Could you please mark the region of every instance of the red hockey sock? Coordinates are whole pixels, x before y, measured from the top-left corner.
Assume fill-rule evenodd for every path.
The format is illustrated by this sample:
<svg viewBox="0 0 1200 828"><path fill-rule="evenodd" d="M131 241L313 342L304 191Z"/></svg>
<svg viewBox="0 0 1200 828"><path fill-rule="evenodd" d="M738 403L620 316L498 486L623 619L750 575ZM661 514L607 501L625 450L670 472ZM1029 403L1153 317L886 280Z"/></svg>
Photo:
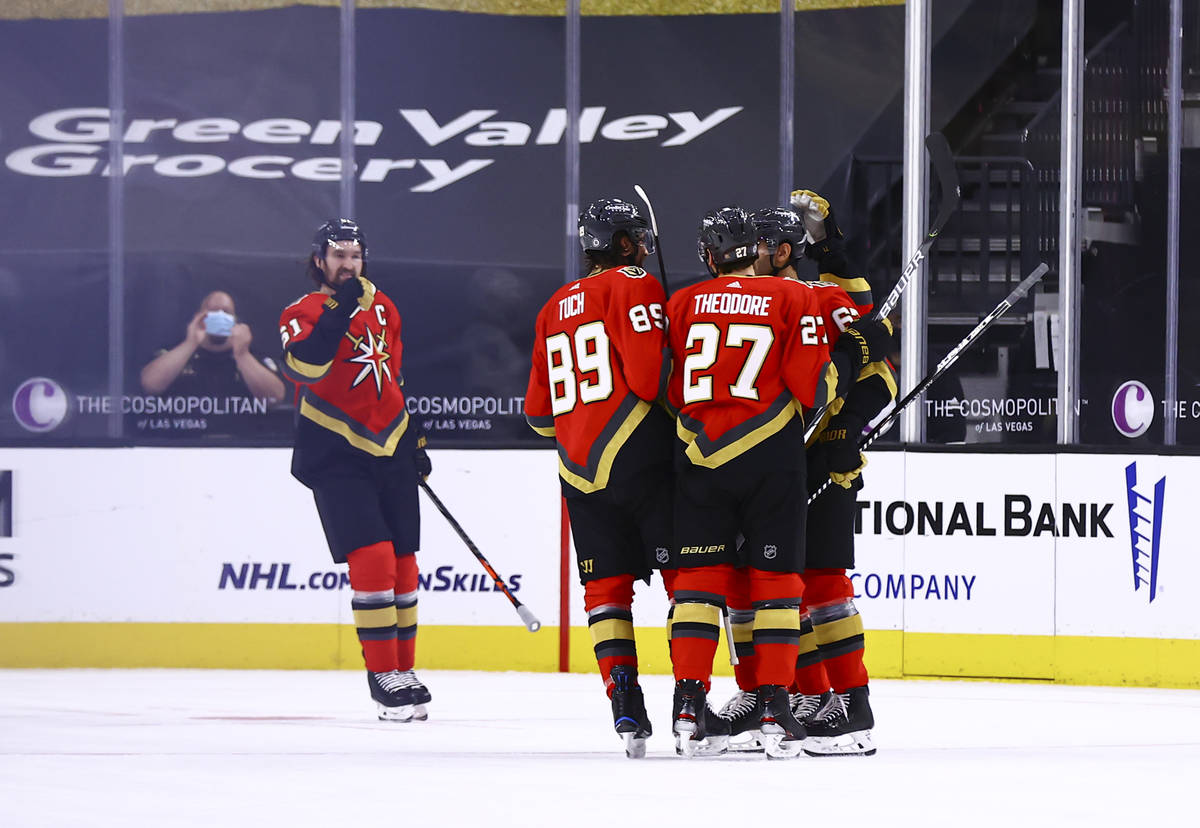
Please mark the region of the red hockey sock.
<svg viewBox="0 0 1200 828"><path fill-rule="evenodd" d="M418 567L415 554L409 554L396 558L395 593L395 603L397 618L397 668L402 671L411 670L415 663L415 651L418 625L417 621L418 587Z"/></svg>
<svg viewBox="0 0 1200 828"><path fill-rule="evenodd" d="M611 669L618 665L628 665L636 669L638 664L632 619L633 575L619 575L586 582L584 586L584 603L598 667L610 698L612 692Z"/></svg>
<svg viewBox="0 0 1200 828"><path fill-rule="evenodd" d="M804 587L799 573L766 571L750 568L750 593L755 612L753 637L757 663L757 685L778 685L786 687L792 683L799 646L800 630L799 608Z"/></svg>
<svg viewBox="0 0 1200 828"><path fill-rule="evenodd" d="M738 568L731 580L730 590L727 597L728 609L737 663L734 667L735 680L739 689L748 692L754 692L758 686L757 669L757 658L754 641L754 613L750 596L749 573L746 568Z"/></svg>
<svg viewBox="0 0 1200 828"><path fill-rule="evenodd" d="M678 569L673 585L675 602L672 613L671 636L671 654L675 679L693 679L701 681L707 690L710 686L713 659L718 645L722 608L733 577L733 568L725 564L713 566Z"/></svg>
<svg viewBox="0 0 1200 828"><path fill-rule="evenodd" d="M352 610L366 668L373 672L386 672L397 669L396 636L396 610L394 601L395 561L392 544L387 541L355 549L347 556L350 583L353 590Z"/></svg>
<svg viewBox="0 0 1200 828"><path fill-rule="evenodd" d="M797 692L809 695L818 695L830 689L829 679L823 666L811 618L806 606L802 605L800 616L801 622L799 651L797 657L794 678L791 692Z"/></svg>
<svg viewBox="0 0 1200 828"><path fill-rule="evenodd" d="M809 590L806 598L811 604L809 608L822 662L831 687L837 692L843 692L852 687L867 685L868 676L863 659L864 651L864 632L861 618L853 601L853 586L843 569L819 569L806 572L805 577Z"/></svg>

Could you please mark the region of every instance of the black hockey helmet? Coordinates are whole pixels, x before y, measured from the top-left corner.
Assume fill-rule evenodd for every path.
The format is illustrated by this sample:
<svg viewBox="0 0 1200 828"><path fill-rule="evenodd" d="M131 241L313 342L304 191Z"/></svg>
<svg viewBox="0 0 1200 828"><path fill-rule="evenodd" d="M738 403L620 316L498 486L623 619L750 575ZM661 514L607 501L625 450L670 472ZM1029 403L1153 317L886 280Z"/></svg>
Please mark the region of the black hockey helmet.
<svg viewBox="0 0 1200 828"><path fill-rule="evenodd" d="M726 206L706 213L702 218L698 232L698 257L712 275L717 275L709 264L706 254L711 251L713 262L718 266L757 256L758 234L748 213L739 206Z"/></svg>
<svg viewBox="0 0 1200 828"><path fill-rule="evenodd" d="M790 242L792 249L791 262L794 268L796 262L802 258L807 244L807 232L801 216L790 208L772 207L756 211L750 216L759 240L765 243L769 253L773 256L782 242Z"/></svg>
<svg viewBox="0 0 1200 828"><path fill-rule="evenodd" d="M328 219L315 233L312 244L312 254L323 259L329 243L335 241L356 241L360 246L363 260L367 260L367 245L361 229L354 220L345 218Z"/></svg>
<svg viewBox="0 0 1200 828"><path fill-rule="evenodd" d="M634 204L617 198L602 198L590 203L579 214L578 231L581 248L585 252L612 251L614 237L619 232L625 232L635 244L644 245L648 253L654 253L654 237L649 223Z"/></svg>

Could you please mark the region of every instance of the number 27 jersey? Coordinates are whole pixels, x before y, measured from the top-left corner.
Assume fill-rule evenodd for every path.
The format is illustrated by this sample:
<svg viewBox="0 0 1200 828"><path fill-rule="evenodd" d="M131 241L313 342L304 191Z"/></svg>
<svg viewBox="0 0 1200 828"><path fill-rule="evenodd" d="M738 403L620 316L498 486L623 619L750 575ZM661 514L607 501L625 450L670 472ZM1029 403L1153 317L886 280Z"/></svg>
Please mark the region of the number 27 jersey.
<svg viewBox="0 0 1200 828"><path fill-rule="evenodd" d="M836 384L836 373L831 364L822 309L813 291L801 283L776 277L736 275L707 280L676 292L668 303L669 337L673 365L669 388L670 403L678 410L677 435L684 442L686 454L693 464L713 468L732 460L782 430L802 409L826 404Z"/></svg>

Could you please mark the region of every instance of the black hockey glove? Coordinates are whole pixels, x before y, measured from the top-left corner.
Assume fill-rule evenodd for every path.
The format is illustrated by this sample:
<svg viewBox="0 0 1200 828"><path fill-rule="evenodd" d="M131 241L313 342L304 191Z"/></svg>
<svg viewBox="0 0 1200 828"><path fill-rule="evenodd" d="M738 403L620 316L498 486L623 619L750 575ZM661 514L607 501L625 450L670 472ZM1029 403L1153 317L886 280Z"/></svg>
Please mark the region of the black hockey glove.
<svg viewBox="0 0 1200 828"><path fill-rule="evenodd" d="M413 455L414 466L418 474L422 480L426 480L430 475L432 471L432 465L431 460L426 450L427 440L426 436L422 433L418 437Z"/></svg>
<svg viewBox="0 0 1200 828"><path fill-rule="evenodd" d="M819 436L819 444L828 473L833 482L846 489L851 489L867 463L865 456L858 450L858 441L866 422L850 413L833 416Z"/></svg>
<svg viewBox="0 0 1200 828"><path fill-rule="evenodd" d="M325 305L328 314L333 314L348 319L358 305L360 298L364 296L365 288L363 278L354 278L348 280L338 287L334 294L325 301Z"/></svg>
<svg viewBox="0 0 1200 828"><path fill-rule="evenodd" d="M834 350L846 354L851 364L860 370L870 363L884 360L892 350L892 326L889 320L877 320L872 317L863 317L842 332L834 346Z"/></svg>

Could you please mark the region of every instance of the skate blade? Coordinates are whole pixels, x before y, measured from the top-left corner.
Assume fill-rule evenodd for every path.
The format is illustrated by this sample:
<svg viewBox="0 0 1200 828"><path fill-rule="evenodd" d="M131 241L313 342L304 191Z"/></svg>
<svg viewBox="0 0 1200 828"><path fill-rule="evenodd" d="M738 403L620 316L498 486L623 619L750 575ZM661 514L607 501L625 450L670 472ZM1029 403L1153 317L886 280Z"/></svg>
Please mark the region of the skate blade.
<svg viewBox="0 0 1200 828"><path fill-rule="evenodd" d="M768 759L792 759L801 756L803 740L793 739L788 739L786 730L778 724L764 722L761 729L761 737L763 744L763 749Z"/></svg>
<svg viewBox="0 0 1200 828"><path fill-rule="evenodd" d="M412 706L413 712L412 721L428 721L428 712L424 704L416 704Z"/></svg>
<svg viewBox="0 0 1200 828"><path fill-rule="evenodd" d="M709 736L702 740L690 740L683 743L677 736L676 747L676 754L689 758L696 757L710 757L724 755L728 750L728 736L723 735ZM690 752L685 752L685 745Z"/></svg>
<svg viewBox="0 0 1200 828"><path fill-rule="evenodd" d="M413 705L403 705L392 707L387 706L377 703L378 715L378 720L383 721L407 723L414 719L415 709ZM421 712L424 714L423 707Z"/></svg>
<svg viewBox="0 0 1200 828"><path fill-rule="evenodd" d="M804 741L804 751L807 755L815 757L844 756L874 756L876 752L870 729L832 737L810 737Z"/></svg>
<svg viewBox="0 0 1200 828"><path fill-rule="evenodd" d="M694 721L679 719L673 724L673 730L676 740L676 753L690 759L695 755L699 744L698 740L692 739L698 727Z"/></svg>
<svg viewBox="0 0 1200 828"><path fill-rule="evenodd" d="M646 751L646 737L639 738L635 732L620 733L624 741L626 756L631 759L641 759L645 757Z"/></svg>
<svg viewBox="0 0 1200 828"><path fill-rule="evenodd" d="M738 736L749 738L740 738L728 737L728 752L762 752L764 748L761 736L758 731L746 731Z"/></svg>

